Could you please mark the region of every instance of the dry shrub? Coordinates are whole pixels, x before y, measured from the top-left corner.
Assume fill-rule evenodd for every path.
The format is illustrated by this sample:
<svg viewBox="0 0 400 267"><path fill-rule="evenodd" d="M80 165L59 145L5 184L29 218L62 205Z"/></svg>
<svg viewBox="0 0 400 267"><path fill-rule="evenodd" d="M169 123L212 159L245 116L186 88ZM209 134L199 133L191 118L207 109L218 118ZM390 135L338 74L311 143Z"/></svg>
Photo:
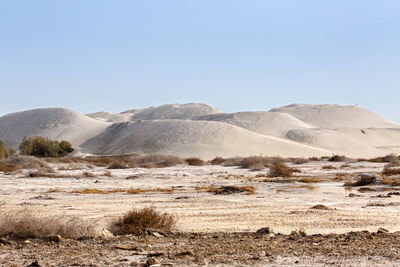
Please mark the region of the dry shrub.
<svg viewBox="0 0 400 267"><path fill-rule="evenodd" d="M15 165L17 168L24 169L35 169L50 172L54 172L54 171L51 167L45 160L31 156L15 156L17 157L13 157L2 160L2 163L6 163Z"/></svg>
<svg viewBox="0 0 400 267"><path fill-rule="evenodd" d="M289 168L285 163L281 162L276 162L270 167L269 174L267 174L271 177L291 177L293 173L293 169Z"/></svg>
<svg viewBox="0 0 400 267"><path fill-rule="evenodd" d="M82 176L84 177L91 178L96 176L92 173L88 171L86 171L82 173Z"/></svg>
<svg viewBox="0 0 400 267"><path fill-rule="evenodd" d="M0 216L0 236L6 236L14 238L31 238L46 239L51 236L59 235L64 238L73 239L89 238L96 236L95 226L92 223L83 221L76 218L62 218L55 216L42 216L34 215L30 212L26 210L24 210L17 212L2 212Z"/></svg>
<svg viewBox="0 0 400 267"><path fill-rule="evenodd" d="M370 176L364 175L366 176L361 176L358 181L354 182L355 183L349 182L351 181L345 183L344 186L362 186L369 185L375 182L376 181L376 177L372 176Z"/></svg>
<svg viewBox="0 0 400 267"><path fill-rule="evenodd" d="M246 193L249 195L253 195L255 192L255 188L252 186L222 186L217 188L213 187L197 187L195 188L197 191L218 194L226 195L236 193Z"/></svg>
<svg viewBox="0 0 400 267"><path fill-rule="evenodd" d="M188 165L195 166L201 166L205 165L205 162L199 158L191 157L193 158L186 158L185 161Z"/></svg>
<svg viewBox="0 0 400 267"><path fill-rule="evenodd" d="M321 169L328 170L336 170L337 168L331 165L325 165L321 167L323 168Z"/></svg>
<svg viewBox="0 0 400 267"><path fill-rule="evenodd" d="M130 194L137 194L149 192L149 190L147 189L133 188L131 188L127 190L127 193Z"/></svg>
<svg viewBox="0 0 400 267"><path fill-rule="evenodd" d="M87 188L86 189L78 190L73 190L72 193L85 194L109 194L114 193L125 192L125 190L123 189L118 189L120 188L115 189L103 190L105 189Z"/></svg>
<svg viewBox="0 0 400 267"><path fill-rule="evenodd" d="M126 191L129 194L138 194L150 192L158 192L167 194L171 194L177 189L172 187L173 188L163 188L147 189L135 188L131 188Z"/></svg>
<svg viewBox="0 0 400 267"><path fill-rule="evenodd" d="M221 157L216 157L209 162L213 165L222 165L224 161L225 160Z"/></svg>
<svg viewBox="0 0 400 267"><path fill-rule="evenodd" d="M233 157L235 158L230 158L224 159L223 166L241 166L241 162L242 162L244 158L242 157Z"/></svg>
<svg viewBox="0 0 400 267"><path fill-rule="evenodd" d="M176 222L175 217L167 213L163 213L159 212L152 207L146 207L139 210L133 209L122 216L111 222L109 229L113 234L118 235L124 235L129 234L140 235L145 234L146 230L148 229L168 232L174 229Z"/></svg>
<svg viewBox="0 0 400 267"><path fill-rule="evenodd" d="M382 174L385 175L399 175L400 173L400 168L395 168L390 165L391 164L386 164L383 169Z"/></svg>
<svg viewBox="0 0 400 267"><path fill-rule="evenodd" d="M364 160L367 161L377 163L390 163L394 164L399 163L399 157L394 154L389 154L382 157L378 157L370 159Z"/></svg>
<svg viewBox="0 0 400 267"><path fill-rule="evenodd" d="M19 169L20 168L16 165L11 163L6 163L0 162L0 172L6 172L6 173L18 171Z"/></svg>
<svg viewBox="0 0 400 267"><path fill-rule="evenodd" d="M346 161L349 159L345 156L341 155L335 155L331 157L327 160L329 161L332 162L341 162Z"/></svg>
<svg viewBox="0 0 400 267"><path fill-rule="evenodd" d="M317 183L321 182L321 179L316 177L305 177L300 179L297 181L304 183Z"/></svg>
<svg viewBox="0 0 400 267"><path fill-rule="evenodd" d="M224 166L239 166L243 168L254 170L260 170L270 166L277 163L284 163L283 159L279 157L271 157L255 156L252 156L248 157L238 157L225 159L223 163Z"/></svg>
<svg viewBox="0 0 400 267"><path fill-rule="evenodd" d="M298 165L307 163L311 160L310 159L302 158L289 158L289 161L294 164Z"/></svg>

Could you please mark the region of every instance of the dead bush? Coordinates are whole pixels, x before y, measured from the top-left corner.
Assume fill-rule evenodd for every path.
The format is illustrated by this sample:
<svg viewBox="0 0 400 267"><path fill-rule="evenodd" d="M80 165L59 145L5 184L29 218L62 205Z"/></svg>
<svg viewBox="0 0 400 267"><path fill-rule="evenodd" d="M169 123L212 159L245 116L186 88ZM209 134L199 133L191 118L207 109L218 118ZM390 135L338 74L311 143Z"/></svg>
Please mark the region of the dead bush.
<svg viewBox="0 0 400 267"><path fill-rule="evenodd" d="M176 218L168 213L164 213L158 212L155 208L151 207L146 207L141 210L133 209L122 216L111 222L109 229L113 234L118 235L124 235L129 234L140 235L145 234L146 229L150 229L169 232L169 231L173 230L176 224Z"/></svg>
<svg viewBox="0 0 400 267"><path fill-rule="evenodd" d="M378 157L370 159L365 160L367 161L377 163L399 163L399 157L394 154L389 154L382 157Z"/></svg>
<svg viewBox="0 0 400 267"><path fill-rule="evenodd" d="M289 168L285 163L281 162L275 162L270 168L268 175L271 177L291 177L293 173L293 169Z"/></svg>
<svg viewBox="0 0 400 267"><path fill-rule="evenodd" d="M125 169L129 167L125 164L127 163L118 162L114 162L109 166L108 165L107 169Z"/></svg>
<svg viewBox="0 0 400 267"><path fill-rule="evenodd" d="M325 165L321 167L323 168L321 169L326 170L336 170L337 168L331 165Z"/></svg>
<svg viewBox="0 0 400 267"><path fill-rule="evenodd" d="M400 173L400 168L396 168L391 166L391 164L386 164L383 169L382 174L385 175L399 175Z"/></svg>
<svg viewBox="0 0 400 267"><path fill-rule="evenodd" d="M350 182L350 181L345 183L344 186L353 186L357 187L358 186L362 186L369 185L375 182L376 181L376 177L371 175L363 175L359 177L359 180L353 183L354 182Z"/></svg>
<svg viewBox="0 0 400 267"><path fill-rule="evenodd" d="M0 162L0 172L6 172L4 173L14 172L19 170L19 167L17 165L10 163L6 163Z"/></svg>
<svg viewBox="0 0 400 267"><path fill-rule="evenodd" d="M249 195L253 195L255 192L255 188L252 186L222 186L217 188L215 187L196 187L195 189L198 191L202 192L206 192L213 193L217 195L225 195L237 193L246 193Z"/></svg>
<svg viewBox="0 0 400 267"><path fill-rule="evenodd" d="M225 160L221 157L216 157L209 162L213 165L222 165Z"/></svg>
<svg viewBox="0 0 400 267"><path fill-rule="evenodd" d="M289 161L294 164L298 165L307 163L311 160L310 159L302 158L289 158Z"/></svg>
<svg viewBox="0 0 400 267"><path fill-rule="evenodd" d="M15 165L17 168L22 169L35 169L50 172L54 172L53 168L44 160L40 158L38 158L31 156L17 156L15 157L10 157L6 159L2 160L2 163L6 163Z"/></svg>
<svg viewBox="0 0 400 267"><path fill-rule="evenodd" d="M88 171L86 171L82 173L82 176L84 177L91 178L96 176L92 173Z"/></svg>
<svg viewBox="0 0 400 267"><path fill-rule="evenodd" d="M118 188L116 189L102 189L90 188L86 188L84 189L79 190L77 189L72 191L72 193L81 194L107 194L116 193L125 192L125 190L123 189Z"/></svg>
<svg viewBox="0 0 400 267"><path fill-rule="evenodd" d="M22 238L31 238L46 239L51 236L59 235L64 238L71 239L75 239L88 238L96 236L95 226L92 223L83 221L76 218L63 218L55 216L42 216L34 215L30 212L26 210L15 212L2 212L0 216L0 236L6 236L19 239Z"/></svg>
<svg viewBox="0 0 400 267"><path fill-rule="evenodd" d="M165 155L155 154L156 155L151 155L145 156L139 159L138 158L139 167L150 168L158 168L174 166L185 163L182 159L176 156Z"/></svg>
<svg viewBox="0 0 400 267"><path fill-rule="evenodd" d="M333 162L343 162L348 160L349 159L345 156L341 155L335 155L331 157L328 160L328 161Z"/></svg>
<svg viewBox="0 0 400 267"><path fill-rule="evenodd" d="M205 162L199 158L191 157L193 158L186 158L185 161L188 165L195 166L201 166L205 165Z"/></svg>

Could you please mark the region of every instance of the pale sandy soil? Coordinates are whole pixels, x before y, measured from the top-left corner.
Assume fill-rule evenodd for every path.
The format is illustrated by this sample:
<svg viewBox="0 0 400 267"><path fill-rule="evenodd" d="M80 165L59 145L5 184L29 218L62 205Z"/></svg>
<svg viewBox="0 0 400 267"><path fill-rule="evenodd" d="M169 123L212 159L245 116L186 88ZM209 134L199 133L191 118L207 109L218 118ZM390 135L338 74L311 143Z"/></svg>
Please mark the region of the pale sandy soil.
<svg viewBox="0 0 400 267"><path fill-rule="evenodd" d="M13 175L0 174L0 189L1 209L6 211L26 208L35 213L65 216L75 216L90 220L95 220L102 225L106 225L110 218L118 216L133 207L138 208L152 205L160 210L175 214L178 218L177 230L185 232L214 232L253 231L266 226L270 227L276 232L287 234L296 229L304 229L309 233L340 233L363 230L376 231L380 226L392 231L400 231L400 196L393 195L389 198L375 198L397 189L384 186L375 186L375 188L388 191L360 193L356 188L350 189L343 187L343 182L335 182L331 180L338 173L345 173L350 176L360 173L380 172L384 164L372 163L352 163L346 168L341 168L342 163L328 163L339 169L329 171L320 169L328 162L314 162L293 166L303 171L297 175L321 177L322 182L310 184L297 182L293 183L283 182L265 182L266 177L256 177L268 171L252 171L235 167L207 166L196 167L188 166L180 166L156 169L135 169L111 170L112 177L102 176L107 169L82 165L53 165L54 169L70 167L79 168L79 170L59 170L55 173L70 176L66 178L26 178L29 170ZM222 185L255 186L256 192L252 195L241 194L221 195L198 191L195 187L217 187ZM117 193L105 194L78 194L71 191L88 188L107 190L137 188L143 189L170 188L177 189L172 193L149 192L138 194ZM316 204L323 204L331 210L309 209ZM79 178L85 170L91 172L95 177ZM359 196L349 197L350 192Z"/></svg>

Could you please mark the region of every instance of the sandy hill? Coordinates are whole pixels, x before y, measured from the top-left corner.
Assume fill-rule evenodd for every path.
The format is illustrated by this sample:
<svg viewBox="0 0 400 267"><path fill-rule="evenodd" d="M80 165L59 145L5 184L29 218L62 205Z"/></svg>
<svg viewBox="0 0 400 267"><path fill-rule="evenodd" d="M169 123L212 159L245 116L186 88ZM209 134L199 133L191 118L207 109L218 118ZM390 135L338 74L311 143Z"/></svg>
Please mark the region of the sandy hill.
<svg viewBox="0 0 400 267"><path fill-rule="evenodd" d="M368 110L357 106L324 105L294 104L287 106L272 109L271 112L287 113L306 123L319 127L326 128L398 128L400 125L383 118Z"/></svg>
<svg viewBox="0 0 400 267"><path fill-rule="evenodd" d="M160 153L173 154L183 156L197 156L205 158L211 158L215 156L265 155L298 156L323 155L329 155L329 151L300 144L291 141L273 137L261 135L229 124L219 122L180 120L156 120L154 121L142 121L134 123L123 123L115 124L99 135L89 140L83 145L83 152L89 152L97 154L144 153Z"/></svg>
<svg viewBox="0 0 400 267"><path fill-rule="evenodd" d="M80 144L89 138L103 132L110 124L90 118L78 112L62 108L45 108L13 113L0 117L0 137L8 146L17 148L23 137L24 136L32 137L33 136L44 136L50 138L59 140L64 139L70 141L74 146L79 147Z"/></svg>
<svg viewBox="0 0 400 267"><path fill-rule="evenodd" d="M258 112L242 112L227 114L225 113L208 115L195 118L196 120L217 121L232 124L257 133L279 137L285 137L287 131L295 129L304 129L313 128L314 126L310 125L299 120L291 115L285 113L260 111Z"/></svg>
<svg viewBox="0 0 400 267"><path fill-rule="evenodd" d="M175 119L191 119L198 116L220 113L221 112L217 109L208 105L199 103L189 103L187 104L167 104L159 106L146 108L142 109L135 109L115 114L104 112L93 113L87 115L93 118L109 122L123 122L128 121L132 122L140 120L152 120Z"/></svg>
<svg viewBox="0 0 400 267"><path fill-rule="evenodd" d="M343 154L353 157L370 157L400 152L400 125L381 117L366 109L352 106L326 105L291 105L274 109L270 111L223 113L207 104L165 105L143 109L135 109L119 113L98 112L86 115L68 109L52 108L31 110L9 114L0 118L0 137L8 146L17 147L23 136L44 136L54 139L70 141L81 152L92 154L151 153L165 153L183 156L199 156L207 159L216 156L270 155L291 156L316 156L336 154Z"/></svg>

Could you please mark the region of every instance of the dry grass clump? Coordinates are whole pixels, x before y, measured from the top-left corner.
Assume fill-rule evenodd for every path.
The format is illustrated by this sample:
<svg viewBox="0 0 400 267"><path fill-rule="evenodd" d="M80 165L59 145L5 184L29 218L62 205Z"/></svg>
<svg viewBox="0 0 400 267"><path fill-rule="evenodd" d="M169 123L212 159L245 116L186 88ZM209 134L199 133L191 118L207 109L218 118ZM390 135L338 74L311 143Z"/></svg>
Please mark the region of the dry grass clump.
<svg viewBox="0 0 400 267"><path fill-rule="evenodd" d="M94 225L92 223L83 221L76 218L62 218L55 216L44 216L34 215L30 212L26 210L24 210L17 212L2 212L0 215L0 236L6 236L19 239L22 238L30 238L47 239L50 237L59 235L64 238L73 239L78 239L94 237L96 234Z"/></svg>
<svg viewBox="0 0 400 267"><path fill-rule="evenodd" d="M399 175L400 173L400 168L391 167L393 166L389 164L388 164L384 166L382 173L384 175Z"/></svg>
<svg viewBox="0 0 400 267"><path fill-rule="evenodd" d="M174 229L176 224L176 218L168 213L163 213L159 212L152 207L146 207L139 210L133 209L122 216L111 222L109 229L114 235L124 235L128 234L141 235L145 234L147 229L153 230L164 231L168 232Z"/></svg>
<svg viewBox="0 0 400 267"><path fill-rule="evenodd" d="M131 188L126 191L129 194L138 194L150 192L158 192L166 194L170 194L174 193L175 190L177 190L177 188L172 187L170 188L161 188L149 189L135 188Z"/></svg>
<svg viewBox="0 0 400 267"><path fill-rule="evenodd" d="M344 184L344 186L353 186L357 187L358 186L362 186L369 185L375 182L377 177L364 175L359 178L359 180L353 183L354 182L349 181Z"/></svg>
<svg viewBox="0 0 400 267"><path fill-rule="evenodd" d="M331 165L325 165L321 167L323 168L321 169L328 170L336 170L337 168Z"/></svg>
<svg viewBox="0 0 400 267"><path fill-rule="evenodd" d="M223 159L225 158L220 157L216 157L210 161L210 164L215 165L222 165L225 160Z"/></svg>
<svg viewBox="0 0 400 267"><path fill-rule="evenodd" d="M201 166L205 165L205 162L199 158L191 157L193 158L186 158L185 161L188 165L195 166Z"/></svg>
<svg viewBox="0 0 400 267"><path fill-rule="evenodd" d="M119 162L113 162L112 164L107 167L107 169L125 169L129 167L124 163L120 162Z"/></svg>
<svg viewBox="0 0 400 267"><path fill-rule="evenodd" d="M317 183L321 182L321 179L317 177L305 177L301 178L297 181L304 183Z"/></svg>
<svg viewBox="0 0 400 267"><path fill-rule="evenodd" d="M33 156L16 156L14 157L10 157L1 161L1 163L7 164L11 164L15 165L18 169L35 169L50 172L54 172L54 171L48 163L44 160L40 158L37 158Z"/></svg>
<svg viewBox="0 0 400 267"><path fill-rule="evenodd" d="M400 178L395 179L387 177L383 177L382 182L382 184L387 185L396 186L400 186Z"/></svg>
<svg viewBox="0 0 400 267"><path fill-rule="evenodd" d="M304 164L310 162L310 159L302 158L290 158L288 159L289 161L290 162L297 165Z"/></svg>
<svg viewBox="0 0 400 267"><path fill-rule="evenodd" d="M370 159L359 159L361 162L361 160L370 162L379 163L395 163L393 164L399 163L400 159L399 157L394 154L389 154L382 157L378 157Z"/></svg>
<svg viewBox="0 0 400 267"><path fill-rule="evenodd" d="M255 192L256 191L254 187L252 186L222 186L217 188L215 187L196 187L195 190L202 192L204 192L213 193L217 195L219 194L226 195L236 193L247 193L247 195L253 195Z"/></svg>
<svg viewBox="0 0 400 267"><path fill-rule="evenodd" d="M11 173L9 172L14 172L19 170L19 167L17 165L10 163L6 163L0 162L0 172Z"/></svg>
<svg viewBox="0 0 400 267"><path fill-rule="evenodd" d="M271 177L291 177L293 174L293 169L289 168L284 162L275 162L270 168L268 175Z"/></svg>
<svg viewBox="0 0 400 267"><path fill-rule="evenodd" d="M243 168L254 170L260 170L270 166L278 162L284 162L283 158L277 157L271 157L255 156L252 156L248 157L238 157L225 159L223 163L224 166L239 166Z"/></svg>
<svg viewBox="0 0 400 267"><path fill-rule="evenodd" d="M84 189L78 190L73 190L72 193L83 194L108 194L115 193L126 192L126 190L118 188L116 189L112 189L106 190L102 189L90 188L86 188Z"/></svg>

